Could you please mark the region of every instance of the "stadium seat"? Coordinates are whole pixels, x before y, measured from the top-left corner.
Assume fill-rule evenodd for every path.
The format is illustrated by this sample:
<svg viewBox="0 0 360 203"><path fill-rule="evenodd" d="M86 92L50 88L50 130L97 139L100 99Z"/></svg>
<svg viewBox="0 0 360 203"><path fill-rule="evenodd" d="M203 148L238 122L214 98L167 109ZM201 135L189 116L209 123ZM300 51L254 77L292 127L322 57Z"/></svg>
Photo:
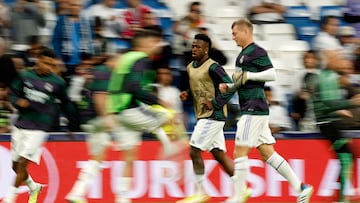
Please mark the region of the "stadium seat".
<svg viewBox="0 0 360 203"><path fill-rule="evenodd" d="M329 16L333 16L337 17L340 21L340 25L344 25L348 24L344 21L343 20L344 7L342 6L320 6L319 9L319 18L321 21L324 17Z"/></svg>
<svg viewBox="0 0 360 203"><path fill-rule="evenodd" d="M301 6L303 3L303 1L299 0L281 0L280 3L281 5L289 7L287 6Z"/></svg>
<svg viewBox="0 0 360 203"><path fill-rule="evenodd" d="M304 52L309 50L310 49L310 45L307 41L299 40L292 40L294 41L289 41L285 43L280 43L277 50L281 60L286 64L287 68L296 69L303 69L303 56Z"/></svg>
<svg viewBox="0 0 360 203"><path fill-rule="evenodd" d="M275 24L263 24L262 27L264 34L264 40L279 41L291 40L295 40L296 38L296 33L295 29L293 25L288 23L277 23Z"/></svg>
<svg viewBox="0 0 360 203"><path fill-rule="evenodd" d="M300 24L295 25L295 27L297 35L297 39L300 40L304 40L308 42L309 43L311 43L312 39L316 36L320 29L320 25L318 21L311 20L309 19L308 21Z"/></svg>
<svg viewBox="0 0 360 203"><path fill-rule="evenodd" d="M273 60L277 59L279 57L276 51L276 50L275 46L276 47L278 42L277 41L267 40L256 40L255 43L259 46L266 50L268 54L270 59Z"/></svg>
<svg viewBox="0 0 360 203"><path fill-rule="evenodd" d="M284 17L286 22L291 24L295 26L299 24L303 24L310 20L312 14L310 8L307 6L288 6L286 12L284 13Z"/></svg>

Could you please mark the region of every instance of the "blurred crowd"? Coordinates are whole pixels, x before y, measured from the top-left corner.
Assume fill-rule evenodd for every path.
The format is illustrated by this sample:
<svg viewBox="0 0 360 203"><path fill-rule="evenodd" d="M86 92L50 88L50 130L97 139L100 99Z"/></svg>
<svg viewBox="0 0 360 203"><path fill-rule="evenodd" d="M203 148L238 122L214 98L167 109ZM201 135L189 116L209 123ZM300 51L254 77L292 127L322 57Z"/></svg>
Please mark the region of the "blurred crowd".
<svg viewBox="0 0 360 203"><path fill-rule="evenodd" d="M86 92L86 82L92 79L92 71L95 66L105 64L108 59L114 56L125 52L130 49L131 40L137 29L149 28L163 33L163 52L153 58L153 67L158 69L159 85L163 87L171 87L179 90L185 90L189 87L185 67L192 59L191 48L193 37L196 33L202 33L208 35L212 38L212 33L207 23L207 19L202 14L204 9L201 2L191 2L188 6L186 15L178 19L172 19L173 23L171 35L164 31L159 17L153 8L144 4L141 0L125 0L127 7L123 12L119 12L115 7L117 0L108 0L96 1L89 6L85 6L83 0L55 0L54 5L56 20L49 38L41 36L38 28L45 27L47 22L45 16L47 9L43 2L38 0L17 0L14 4L10 5L0 1L0 66L11 66L18 71L31 68L37 63L39 50L46 46L53 49L57 57L57 62L53 71L64 78L69 88L69 97L77 104L78 108L86 108L86 103L83 99ZM290 97L285 102L276 97L278 89L273 87L266 87L266 93L270 110L270 124L274 134L285 130L308 131L316 131L315 119L310 99L314 86L313 78L319 71L324 63L324 57L321 53L328 51L335 54L333 63L340 63L343 68L339 73L345 97L349 97L359 91L360 53L360 48L359 12L354 11L357 1L348 1L348 9L343 18L329 16L321 20L321 30L313 40L309 51L303 53L303 64L305 69L300 88L292 93ZM248 5L248 17L254 24L273 23L286 23L282 15L286 12L286 6L281 5L280 1L267 1L257 0ZM9 132L9 127L12 119L16 118L16 110L11 105L7 96L8 91L7 84L0 84L0 133ZM181 118L185 120L187 130L191 131L195 122L192 103L185 102L181 104L176 104L176 111L182 114ZM208 56L222 65L236 66L234 61L229 61L225 53L219 47L215 39ZM354 118L344 119L344 129L360 129L360 113L358 108L352 109ZM230 104L228 106L230 114L226 126L226 130L234 130L235 120L239 111ZM54 131L60 131L65 124L60 111L59 116L59 126L54 126ZM5 79L7 73L0 72ZM340 26L344 21L347 26ZM174 67L174 61L178 66ZM174 98L174 94L169 97Z"/></svg>

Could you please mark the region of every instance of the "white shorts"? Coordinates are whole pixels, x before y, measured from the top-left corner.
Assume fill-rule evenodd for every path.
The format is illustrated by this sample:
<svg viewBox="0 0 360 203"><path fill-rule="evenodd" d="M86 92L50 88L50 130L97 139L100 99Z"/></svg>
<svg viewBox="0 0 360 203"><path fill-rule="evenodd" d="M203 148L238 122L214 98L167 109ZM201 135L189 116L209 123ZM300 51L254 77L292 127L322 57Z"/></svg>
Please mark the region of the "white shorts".
<svg viewBox="0 0 360 203"><path fill-rule="evenodd" d="M222 149L220 150L226 151L225 139L223 129L225 122L223 121L219 121L208 119L200 119L196 124L193 132L190 139L190 145L194 147L198 148L204 151L210 151L215 148Z"/></svg>
<svg viewBox="0 0 360 203"><path fill-rule="evenodd" d="M238 146L242 146L257 147L261 145L262 144L273 144L276 142L274 137L272 135L271 131L269 127L269 116L249 115L242 115L237 123L237 128L235 140L235 145Z"/></svg>
<svg viewBox="0 0 360 203"><path fill-rule="evenodd" d="M47 132L39 130L32 130L16 128L15 126L12 127L11 142L11 152L12 160L16 162L17 161L18 161L20 157L23 157L37 164L41 163L40 162L41 154L43 143L45 143L49 136Z"/></svg>
<svg viewBox="0 0 360 203"><path fill-rule="evenodd" d="M118 143L119 150L130 149L140 144L142 139L142 134L145 132L152 132L160 127L174 116L174 113L158 105L153 106L143 105L140 107L127 109L119 113L117 116L119 123L119 127L112 132L114 139Z"/></svg>
<svg viewBox="0 0 360 203"><path fill-rule="evenodd" d="M111 141L111 135L110 137L109 133L103 132L99 132L97 133L91 133L87 134L87 138L88 150L91 156L92 155L98 155L103 152L105 148L106 148L110 145Z"/></svg>
<svg viewBox="0 0 360 203"><path fill-rule="evenodd" d="M136 131L147 132L152 132L156 129L163 125L165 122L170 121L171 118L174 117L174 113L169 110L157 105L153 106L143 105L136 108L127 109L120 112L117 116L121 126L124 126L128 128Z"/></svg>

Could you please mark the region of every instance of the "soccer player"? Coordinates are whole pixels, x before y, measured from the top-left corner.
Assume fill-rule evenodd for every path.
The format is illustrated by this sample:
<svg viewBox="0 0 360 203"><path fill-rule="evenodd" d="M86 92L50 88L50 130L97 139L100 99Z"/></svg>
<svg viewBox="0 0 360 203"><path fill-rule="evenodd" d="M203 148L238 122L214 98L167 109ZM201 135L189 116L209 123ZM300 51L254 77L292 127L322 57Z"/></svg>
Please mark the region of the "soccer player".
<svg viewBox="0 0 360 203"><path fill-rule="evenodd" d="M15 203L17 195L17 189L22 183L26 183L30 190L29 203L36 203L38 195L42 188L42 185L33 181L27 170L28 162L32 162L39 164L41 153L41 147L48 137L48 131L51 131L56 120L58 104L55 102L58 98L61 102L61 108L69 120L69 128L72 132L78 130L78 125L75 108L67 96L65 81L59 76L54 74L52 71L57 62L54 52L50 49L45 47L41 49L39 59L33 70L27 70L20 73L19 77L12 82L10 97L11 102L18 111L19 117L12 130L11 145L11 151L13 163L13 169L16 174L15 183L9 190L2 203Z"/></svg>
<svg viewBox="0 0 360 203"><path fill-rule="evenodd" d="M95 131L88 128L91 127L91 123L97 120L102 120L106 121L108 119L106 111L106 104L108 83L111 73L110 67L112 63L114 63L118 57L110 56L105 63L94 65L93 63L93 59L89 58L83 61L79 69L83 69L80 75L73 78L75 80L84 80L84 82L69 82L77 87L71 87L68 89L80 89L80 96L73 94L69 97L75 102L78 109L83 130L88 132L87 139L90 159L88 165L81 169L78 177L71 190L65 198L67 200L71 202L78 203L86 202L85 195L91 182L101 169L101 164L106 156L106 150L110 143L110 134L108 133L109 129L107 129L105 124L101 130ZM78 87L80 83L84 85L82 87Z"/></svg>
<svg viewBox="0 0 360 203"><path fill-rule="evenodd" d="M209 151L222 167L229 176L233 176L234 166L232 161L225 153L226 149L223 128L225 124L226 114L226 103L231 99L232 94L227 93L221 94L218 88L220 83L227 83L232 82L230 78L222 67L216 62L209 58L208 52L211 47L211 40L207 35L201 34L196 34L193 40L192 47L192 55L194 60L187 67L187 71L189 76L190 88L188 91L184 91L180 93L180 97L184 102L191 95L193 99L195 113L198 120L190 139L190 156L192 160L195 174L196 184L196 189L195 194L184 199L178 201L178 203L199 202L205 202L210 198L203 189L203 181L205 177L204 162L201 153L204 151Z"/></svg>
<svg viewBox="0 0 360 203"><path fill-rule="evenodd" d="M241 111L241 116L238 121L235 141L234 160L235 158L234 186L233 195L224 202L228 203L245 202L252 192L246 185L246 179L249 171L248 154L252 147L256 147L259 151L261 156L264 161L278 171L291 185L299 195L297 201L301 203L308 203L311 195L313 191L313 187L302 183L293 171L286 160L274 150L275 140L271 133L269 126L269 108L265 98L264 89L265 81L271 81L275 80L275 71L265 50L254 43L253 38L253 26L249 20L245 19L240 19L232 24L232 32L233 40L243 49L236 60L236 71L233 76L235 85L231 87L231 85L221 84L219 87L222 93L226 89L232 91L236 90L238 94Z"/></svg>
<svg viewBox="0 0 360 203"><path fill-rule="evenodd" d="M344 99L344 92L341 87L341 76L338 74L346 68L350 68L353 66L351 61L342 58L342 55L335 51L325 51L324 54L326 63L326 68L321 70L317 78L315 86L315 90L312 96L312 100L314 105L314 111L317 124L319 127L321 135L325 137L330 143L340 162L340 180L339 197L339 202L349 202L349 199L357 197L345 196L345 190L346 184L352 179L353 161L353 153L349 144L351 140L343 136L341 132L342 126L341 122L338 122L343 118L352 118L353 116L350 108L358 107L360 104L360 94L356 94L349 99Z"/></svg>
<svg viewBox="0 0 360 203"><path fill-rule="evenodd" d="M118 203L126 203L131 202L128 192L132 184L132 168L133 162L137 157L137 151L141 141L143 132L154 132L163 145L165 153L171 153L175 148L161 127L165 123L169 121L175 114L163 107L169 108L170 106L167 102L163 101L153 94L153 84L156 79L156 70L152 68L151 57L160 52L163 45L161 33L148 29L144 29L137 32L132 40L132 50L122 55L111 75L108 90L108 112L113 115L120 124L115 131L115 136L118 136L120 150L122 150L125 163L125 167L123 176L118 178L116 186L118 186L116 201Z"/></svg>

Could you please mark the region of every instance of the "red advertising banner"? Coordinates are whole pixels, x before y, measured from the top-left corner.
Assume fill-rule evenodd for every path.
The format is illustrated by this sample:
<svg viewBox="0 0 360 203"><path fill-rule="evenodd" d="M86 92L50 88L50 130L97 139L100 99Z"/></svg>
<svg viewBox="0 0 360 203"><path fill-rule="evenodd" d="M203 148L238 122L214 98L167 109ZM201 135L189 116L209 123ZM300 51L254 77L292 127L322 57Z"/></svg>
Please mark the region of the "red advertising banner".
<svg viewBox="0 0 360 203"><path fill-rule="evenodd" d="M185 153L186 159L179 162L172 160L161 160L159 156L161 145L156 141L144 141L140 149L140 158L134 163L134 180L131 195L135 202L174 202L192 193L194 188L194 179L191 162ZM338 180L339 168L339 163L326 141L318 139L299 139L297 140L279 140L275 146L277 151L287 160L299 177L307 183L312 184L315 189L311 202L334 202L339 186ZM29 171L35 181L47 185L41 194L39 202L52 203L66 202L64 198L71 188L78 175L80 168L86 167L88 157L86 143L82 141L77 142L61 141L50 141L44 146L40 165L30 165ZM258 152L254 149L249 156L250 160L251 172L248 178L249 185L253 190L252 198L248 202L296 202L296 194L291 189L289 184L273 169L268 165L261 161ZM94 180L88 194L88 202L114 202L114 195L116 187L115 179L122 174L124 164L119 153L109 150L108 159L102 165L103 170ZM210 202L220 202L230 195L232 190L231 180L221 169L209 153L204 153L207 177L204 182L205 191L213 197ZM10 142L0 142L0 200L4 196L14 179L14 173L11 168ZM27 202L28 190L26 186L21 186L19 190L18 202ZM348 193L352 192L351 188L358 188L360 177L354 179L353 184L349 186ZM232 158L233 140L227 140L228 153ZM360 159L358 157L355 162L355 171L359 170ZM353 144L360 145L360 140L354 139Z"/></svg>

